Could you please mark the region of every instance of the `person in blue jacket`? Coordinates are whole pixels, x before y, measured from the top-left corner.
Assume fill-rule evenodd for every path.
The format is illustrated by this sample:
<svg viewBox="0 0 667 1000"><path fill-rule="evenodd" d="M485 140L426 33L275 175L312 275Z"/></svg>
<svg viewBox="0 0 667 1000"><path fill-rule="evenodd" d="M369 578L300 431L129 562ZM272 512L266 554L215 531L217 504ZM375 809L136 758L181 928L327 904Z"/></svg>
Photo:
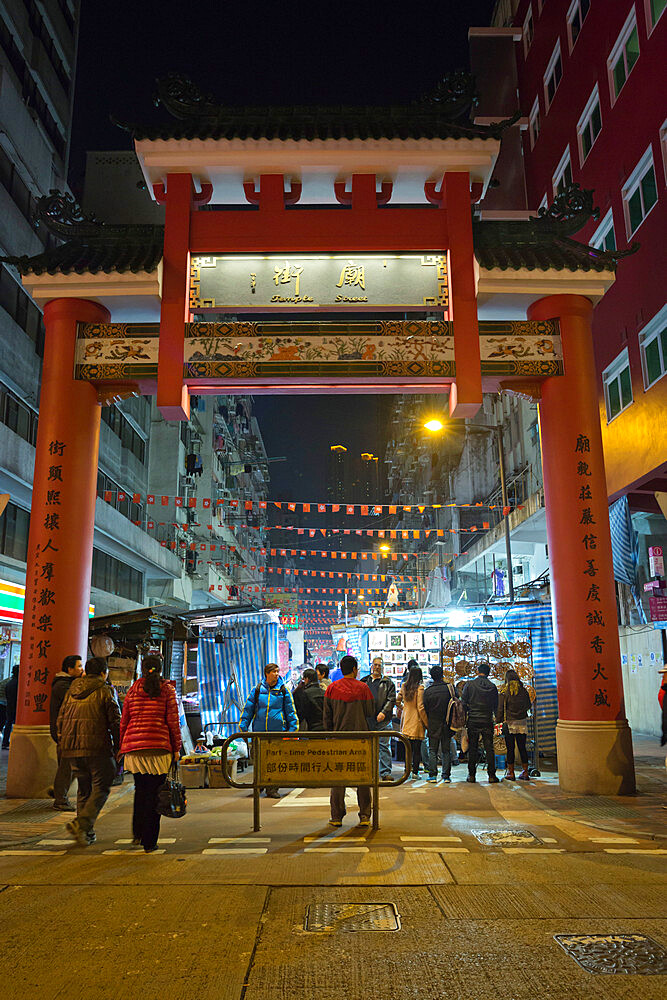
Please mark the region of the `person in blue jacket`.
<svg viewBox="0 0 667 1000"><path fill-rule="evenodd" d="M284 683L280 683L280 671L278 665L269 662L264 668L264 679L253 690L247 700L242 713L239 727L241 732L247 732L251 729L256 732L298 732L299 723L292 695ZM281 798L277 786L270 786L265 789L266 796L272 798Z"/></svg>

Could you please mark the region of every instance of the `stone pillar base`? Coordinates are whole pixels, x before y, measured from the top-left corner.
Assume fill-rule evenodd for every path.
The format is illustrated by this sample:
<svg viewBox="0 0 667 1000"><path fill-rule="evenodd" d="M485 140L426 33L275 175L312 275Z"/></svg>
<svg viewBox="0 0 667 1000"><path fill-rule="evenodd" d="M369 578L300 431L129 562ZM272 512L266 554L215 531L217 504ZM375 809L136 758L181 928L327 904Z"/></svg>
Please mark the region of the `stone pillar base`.
<svg viewBox="0 0 667 1000"><path fill-rule="evenodd" d="M10 798L47 798L47 788L52 786L57 767L56 745L51 737L49 726L15 725L12 730L10 741L6 796Z"/></svg>
<svg viewBox="0 0 667 1000"><path fill-rule="evenodd" d="M564 791L593 795L628 795L636 792L634 763L631 733L627 720L595 721L576 721L559 719L556 728L559 780L560 788Z"/></svg>

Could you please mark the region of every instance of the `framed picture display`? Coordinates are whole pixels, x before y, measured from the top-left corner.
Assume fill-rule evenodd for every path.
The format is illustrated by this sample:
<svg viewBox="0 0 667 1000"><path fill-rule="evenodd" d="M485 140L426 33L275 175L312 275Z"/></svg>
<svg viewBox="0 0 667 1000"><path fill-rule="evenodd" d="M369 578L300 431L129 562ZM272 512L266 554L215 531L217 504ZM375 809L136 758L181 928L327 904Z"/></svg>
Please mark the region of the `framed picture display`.
<svg viewBox="0 0 667 1000"><path fill-rule="evenodd" d="M401 664L405 663L407 659L407 653L399 651L393 654L393 659L394 663Z"/></svg>
<svg viewBox="0 0 667 1000"><path fill-rule="evenodd" d="M386 649L386 633L380 630L370 631L368 638L368 647L370 651L380 651Z"/></svg>
<svg viewBox="0 0 667 1000"><path fill-rule="evenodd" d="M402 650L404 647L404 633L388 633L388 637L387 648L393 650Z"/></svg>
<svg viewBox="0 0 667 1000"><path fill-rule="evenodd" d="M423 633L424 643L424 647L429 650L440 650L441 638L440 632L436 631L431 631Z"/></svg>
<svg viewBox="0 0 667 1000"><path fill-rule="evenodd" d="M423 648L422 636L422 632L410 632L405 635L406 640L405 645L406 649L415 651Z"/></svg>
<svg viewBox="0 0 667 1000"><path fill-rule="evenodd" d="M430 651L428 654L428 660L430 664L438 664L440 660L440 656L439 652Z"/></svg>

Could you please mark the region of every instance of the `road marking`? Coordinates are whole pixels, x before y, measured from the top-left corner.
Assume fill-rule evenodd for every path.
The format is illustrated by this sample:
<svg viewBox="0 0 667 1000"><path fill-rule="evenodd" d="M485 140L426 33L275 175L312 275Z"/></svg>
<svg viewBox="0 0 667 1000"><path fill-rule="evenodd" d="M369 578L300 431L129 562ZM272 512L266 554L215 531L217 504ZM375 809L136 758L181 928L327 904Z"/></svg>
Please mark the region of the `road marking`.
<svg viewBox="0 0 667 1000"><path fill-rule="evenodd" d="M626 854L649 855L663 855L667 854L667 849L643 849L621 848L617 849L607 848L603 852L613 854Z"/></svg>
<svg viewBox="0 0 667 1000"><path fill-rule="evenodd" d="M75 843L72 837L67 839L48 839L40 840L38 843L39 846L71 846Z"/></svg>
<svg viewBox="0 0 667 1000"><path fill-rule="evenodd" d="M358 846L356 847L332 846L318 846L316 847L308 847L304 848L304 853L314 852L315 853L368 853L370 848Z"/></svg>
<svg viewBox="0 0 667 1000"><path fill-rule="evenodd" d="M564 853L566 849L562 848L555 848L521 847L503 847L502 849L504 853L511 854L541 854Z"/></svg>
<svg viewBox="0 0 667 1000"><path fill-rule="evenodd" d="M340 843L364 843L367 838L365 837L351 837L343 834L337 838L334 836L311 837L307 836L303 837L303 842L308 843L320 843L324 845L330 844L335 840Z"/></svg>
<svg viewBox="0 0 667 1000"><path fill-rule="evenodd" d="M446 854L465 853L470 853L469 849L458 847L436 846L431 845L413 846L405 845L403 848L404 852L425 852Z"/></svg>
<svg viewBox="0 0 667 1000"><path fill-rule="evenodd" d="M540 839L541 839L543 843L556 843L558 842L556 838L547 837L541 836Z"/></svg>
<svg viewBox="0 0 667 1000"><path fill-rule="evenodd" d="M118 850L114 849L104 850L101 854L106 855L114 856L121 855L137 855L146 853L142 847L137 847L127 850ZM157 849L147 853L154 854L164 854L166 853L165 849Z"/></svg>
<svg viewBox="0 0 667 1000"><path fill-rule="evenodd" d="M638 840L633 838L623 837L591 837L590 840L595 843L618 844L637 844Z"/></svg>
<svg viewBox="0 0 667 1000"><path fill-rule="evenodd" d="M312 806L323 807L321 806L329 807L330 803L330 796L320 796L306 797L300 798L307 789L301 788L292 789L292 790L279 801L274 804L276 808L281 807L307 807ZM350 791L346 791L345 800L346 804L356 804L356 795Z"/></svg>
<svg viewBox="0 0 667 1000"><path fill-rule="evenodd" d="M268 848L254 848L246 847L244 848L238 848L206 849L202 851L202 855L262 855L268 853Z"/></svg>
<svg viewBox="0 0 667 1000"><path fill-rule="evenodd" d="M425 842L438 842L442 841L457 842L461 842L462 838L455 836L400 836L400 840L406 842L406 841Z"/></svg>
<svg viewBox="0 0 667 1000"><path fill-rule="evenodd" d="M208 843L211 844L240 843L257 844L263 843L267 844L272 842L270 837L241 837L233 837L209 838Z"/></svg>
<svg viewBox="0 0 667 1000"><path fill-rule="evenodd" d="M14 850L7 849L3 850L0 850L0 855L7 856L58 856L63 855L67 852L63 851L35 850ZM71 840L67 842L74 847L74 841Z"/></svg>
<svg viewBox="0 0 667 1000"><path fill-rule="evenodd" d="M172 844L176 843L176 838L159 838L158 844ZM130 845L134 842L130 839L118 839L114 842L119 845Z"/></svg>

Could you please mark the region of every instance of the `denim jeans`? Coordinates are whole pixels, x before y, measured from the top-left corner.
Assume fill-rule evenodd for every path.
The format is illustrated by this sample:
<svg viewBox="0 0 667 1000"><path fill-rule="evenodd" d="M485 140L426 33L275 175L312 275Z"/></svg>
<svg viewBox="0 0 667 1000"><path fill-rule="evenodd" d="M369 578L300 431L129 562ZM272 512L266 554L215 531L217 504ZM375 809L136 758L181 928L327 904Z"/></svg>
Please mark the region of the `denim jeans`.
<svg viewBox="0 0 667 1000"><path fill-rule="evenodd" d="M390 778L392 774L392 760L390 736L379 738L379 770L381 778ZM375 729L377 730L393 732L392 720L385 720L382 722L375 722Z"/></svg>
<svg viewBox="0 0 667 1000"><path fill-rule="evenodd" d="M429 750L429 777L437 777L438 763L440 757L442 764L442 778L451 778L451 730L446 727L441 729L429 730L428 736Z"/></svg>

